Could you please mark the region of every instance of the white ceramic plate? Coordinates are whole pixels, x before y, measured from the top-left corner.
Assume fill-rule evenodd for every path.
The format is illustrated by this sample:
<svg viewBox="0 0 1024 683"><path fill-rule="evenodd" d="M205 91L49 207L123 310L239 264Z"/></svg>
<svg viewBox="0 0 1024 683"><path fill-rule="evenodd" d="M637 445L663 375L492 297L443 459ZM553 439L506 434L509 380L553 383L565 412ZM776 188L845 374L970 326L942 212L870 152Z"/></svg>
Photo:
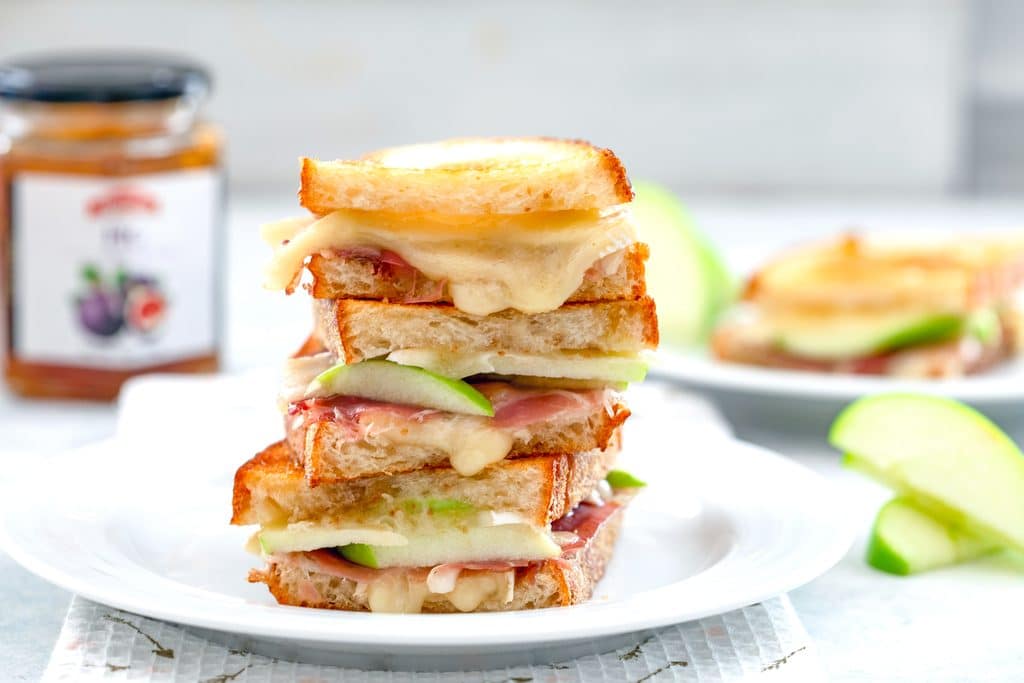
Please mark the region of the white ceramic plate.
<svg viewBox="0 0 1024 683"><path fill-rule="evenodd" d="M650 483L628 512L613 561L592 602L569 608L513 613L450 615L401 615L346 613L277 606L263 586L245 583L246 572L260 562L241 549L249 530L228 526L233 469L252 451L205 448L203 436L168 427L145 447L122 439L63 454L20 473L0 489L0 546L33 573L97 602L202 630L204 635L235 636L232 641L268 654L376 668L449 668L502 666L514 662L561 659L636 641L645 630L719 613L756 602L804 584L830 568L848 549L852 535L833 488L819 476L772 452L728 438L694 418L688 404L670 390L653 386L630 392L636 418L630 421L622 464Z"/></svg>
<svg viewBox="0 0 1024 683"><path fill-rule="evenodd" d="M777 396L847 402L868 394L897 391L932 394L982 405L1024 401L1024 362L1017 360L1002 365L986 373L960 379L938 380L909 380L887 377L848 375L766 368L721 362L702 352L659 351L656 364L652 368L652 376L672 379L693 387L757 396Z"/></svg>

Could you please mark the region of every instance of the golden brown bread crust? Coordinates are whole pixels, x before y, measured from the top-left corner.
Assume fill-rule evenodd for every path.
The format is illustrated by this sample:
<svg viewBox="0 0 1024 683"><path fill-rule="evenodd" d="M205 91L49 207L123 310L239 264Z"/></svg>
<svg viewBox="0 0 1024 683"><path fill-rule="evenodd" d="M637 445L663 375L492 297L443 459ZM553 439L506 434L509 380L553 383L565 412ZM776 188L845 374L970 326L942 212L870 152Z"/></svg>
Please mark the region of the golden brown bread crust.
<svg viewBox="0 0 1024 683"><path fill-rule="evenodd" d="M568 559L535 563L515 570L516 574L512 602L506 603L493 597L486 600L473 611L506 611L575 605L590 599L611 558L624 516L624 507L613 513L587 545ZM355 581L301 570L292 570L272 563L266 569L250 571L249 582L264 582L279 604L350 611L368 611L368 605L365 596L360 596ZM450 613L460 611L442 595L431 595L423 604L423 613ZM310 581L315 588L315 596L299 588L300 581Z"/></svg>
<svg viewBox="0 0 1024 683"><path fill-rule="evenodd" d="M808 312L850 309L915 309L965 312L978 307L996 304L1010 296L1024 283L1024 240L1013 237L978 237L960 241L938 240L891 244L848 233L836 239L791 248L767 263L749 278L743 293L743 299L774 309L794 309Z"/></svg>
<svg viewBox="0 0 1024 683"><path fill-rule="evenodd" d="M315 422L295 429L294 420L285 418L286 439L296 464L304 468L308 484L314 487L324 483L335 483L360 477L413 471L425 467L443 467L448 465L449 452L435 448L404 445L389 445L363 440L352 441L343 427L328 421ZM616 401L609 407L598 405L589 415L553 424L543 421L521 428L529 436L516 438L507 458L556 453L575 453L606 448L618 427L624 423L630 414L624 403Z"/></svg>
<svg viewBox="0 0 1024 683"><path fill-rule="evenodd" d="M476 316L442 304L389 304L373 301L346 299L314 301L315 335L326 348L349 363L381 356L396 350L414 348L444 348L456 354L498 350L531 354L549 353L553 350L565 351L592 351L602 353L627 353L656 347L658 343L658 326L654 302L649 296L634 300L566 304L551 312L528 314L507 310L486 316Z"/></svg>
<svg viewBox="0 0 1024 683"><path fill-rule="evenodd" d="M236 473L234 481L231 523L236 525L293 523L299 521L313 521L330 517L356 517L378 502L396 498L456 498L480 508L516 512L532 523L543 525L563 516L591 492L612 467L619 450L619 438L613 435L606 449L573 454L539 455L506 460L489 466L477 475L465 478L449 467L432 467L399 474L364 477L337 483L326 483L314 488L307 484L304 470L293 462L289 449L283 441L273 444L240 467Z"/></svg>
<svg viewBox="0 0 1024 683"><path fill-rule="evenodd" d="M310 294L316 299L367 299L387 301L428 300L432 303L453 303L445 283L433 280L420 273L413 278L395 278L383 273L377 264L365 257L326 253L312 255L307 267L313 278L308 287ZM642 243L635 243L626 249L621 263L615 273L586 279L566 302L573 303L642 298L646 293L645 262L649 256L649 247ZM441 295L435 298L437 291Z"/></svg>
<svg viewBox="0 0 1024 683"><path fill-rule="evenodd" d="M634 195L622 162L608 149L598 148L585 141L538 137L526 138L465 138L380 150L355 161L326 162L303 157L301 170L300 203L315 214L322 215L338 209L455 214L518 214L544 211L589 210L629 202Z"/></svg>

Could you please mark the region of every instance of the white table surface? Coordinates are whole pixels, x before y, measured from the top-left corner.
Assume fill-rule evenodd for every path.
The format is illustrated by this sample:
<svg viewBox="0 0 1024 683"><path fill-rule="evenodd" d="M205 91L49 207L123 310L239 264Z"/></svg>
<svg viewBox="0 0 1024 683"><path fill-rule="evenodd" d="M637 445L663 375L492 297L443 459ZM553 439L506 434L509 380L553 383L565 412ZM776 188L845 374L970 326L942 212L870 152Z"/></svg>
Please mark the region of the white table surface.
<svg viewBox="0 0 1024 683"><path fill-rule="evenodd" d="M817 645L833 680L868 681L907 681L1010 680L1024 678L1024 654L1016 618L1024 598L1024 561L1004 556L911 578L891 577L868 568L862 560L866 535L874 512L886 495L882 489L839 467L836 455L823 444L824 423L810 424L795 414L793 420L777 419L773 425L734 423L739 434L786 454L833 480L842 492L841 501L863 522L857 544L835 569L790 595L795 607ZM1024 204L1005 202L866 202L769 200L737 201L710 198L690 201L690 208L706 231L727 251L733 264L747 264L787 242L855 225L870 227L981 228L1024 226ZM257 224L292 212L288 196L277 202L237 201L231 215L228 248L225 366L229 371L277 362L300 342L309 317L301 300L261 291L258 276L265 253L257 237ZM42 674L71 596L24 571L0 552L0 679L34 681ZM106 405L25 401L0 392L0 477L6 477L22 458L44 458L51 453L112 434L116 408Z"/></svg>

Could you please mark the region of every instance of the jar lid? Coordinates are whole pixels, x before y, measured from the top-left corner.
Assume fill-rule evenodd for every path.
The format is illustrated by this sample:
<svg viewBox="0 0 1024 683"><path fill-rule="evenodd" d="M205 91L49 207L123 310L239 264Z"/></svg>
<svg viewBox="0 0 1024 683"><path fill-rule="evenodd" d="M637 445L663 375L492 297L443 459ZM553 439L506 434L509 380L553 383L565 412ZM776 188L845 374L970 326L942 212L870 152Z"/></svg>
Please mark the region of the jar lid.
<svg viewBox="0 0 1024 683"><path fill-rule="evenodd" d="M92 103L164 100L185 96L203 96L210 88L210 77L207 71L196 63L171 56L141 53L86 52L82 53L60 53L15 60L0 65L0 99L11 99L58 103L88 102Z"/></svg>

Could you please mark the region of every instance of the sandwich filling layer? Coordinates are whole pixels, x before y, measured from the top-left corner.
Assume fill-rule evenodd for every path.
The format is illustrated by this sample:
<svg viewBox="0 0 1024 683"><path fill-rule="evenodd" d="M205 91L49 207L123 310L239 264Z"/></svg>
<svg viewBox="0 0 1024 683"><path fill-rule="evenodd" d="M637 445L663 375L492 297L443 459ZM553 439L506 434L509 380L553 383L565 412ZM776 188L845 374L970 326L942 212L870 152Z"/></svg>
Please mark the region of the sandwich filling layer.
<svg viewBox="0 0 1024 683"><path fill-rule="evenodd" d="M432 279L408 263L398 254L390 250L368 247L352 247L318 252L310 257L306 266L312 278L307 289L314 298L323 299L351 298L385 300L400 304L423 303L452 303L447 281ZM584 274L583 281L566 301L579 302L636 298L645 295L644 266L648 253L647 245L636 243L609 254L596 261Z"/></svg>
<svg viewBox="0 0 1024 683"><path fill-rule="evenodd" d="M944 377L970 374L985 369L1011 354L1015 345L1011 317L1000 309L984 308L966 314L942 312L908 313L837 313L815 319L809 316L739 317L720 326L711 342L715 353L723 359L765 366L830 372L915 377Z"/></svg>
<svg viewBox="0 0 1024 683"><path fill-rule="evenodd" d="M326 421L339 427L344 439L351 442L365 442L376 446L417 446L446 452L452 468L464 476L471 476L508 455L516 441L529 441L536 424L584 419L600 411L612 415L621 412L618 393L610 389L571 390L518 387L504 382L485 382L472 385L493 405L494 417L465 415L349 396L338 396L321 399L302 399L288 404L286 430L303 438L308 426Z"/></svg>
<svg viewBox="0 0 1024 683"><path fill-rule="evenodd" d="M475 527L461 528L454 526L450 531L411 539L406 546L374 546L354 544L308 550L279 548L269 551L264 547L262 553L269 564L298 570L309 578L297 589L301 598L311 603L321 599L312 575L329 576L357 583L356 595L365 601L372 612L419 612L430 596L443 596L460 611L474 611L486 600L511 603L517 573L530 570L546 561L569 562L586 547L608 521L625 506L631 496L630 490L614 491L605 485L571 512L545 529L515 524L482 528L496 542L463 552L467 542L458 538L460 533L468 538L478 533ZM531 546L508 541L507 534L531 535L536 539ZM254 580L263 580L257 573Z"/></svg>
<svg viewBox="0 0 1024 683"><path fill-rule="evenodd" d="M445 283L456 308L473 315L486 315L510 308L529 314L550 311L560 307L582 283L587 273L598 264L612 272L619 266L615 259L604 260L636 242L636 233L629 210L623 206L591 211L565 211L518 215L452 216L338 210L319 218L293 219L265 225L262 236L275 250L267 270L265 283L268 288L290 290L296 285L306 260L315 254L339 250L367 250L392 254L433 281Z"/></svg>

